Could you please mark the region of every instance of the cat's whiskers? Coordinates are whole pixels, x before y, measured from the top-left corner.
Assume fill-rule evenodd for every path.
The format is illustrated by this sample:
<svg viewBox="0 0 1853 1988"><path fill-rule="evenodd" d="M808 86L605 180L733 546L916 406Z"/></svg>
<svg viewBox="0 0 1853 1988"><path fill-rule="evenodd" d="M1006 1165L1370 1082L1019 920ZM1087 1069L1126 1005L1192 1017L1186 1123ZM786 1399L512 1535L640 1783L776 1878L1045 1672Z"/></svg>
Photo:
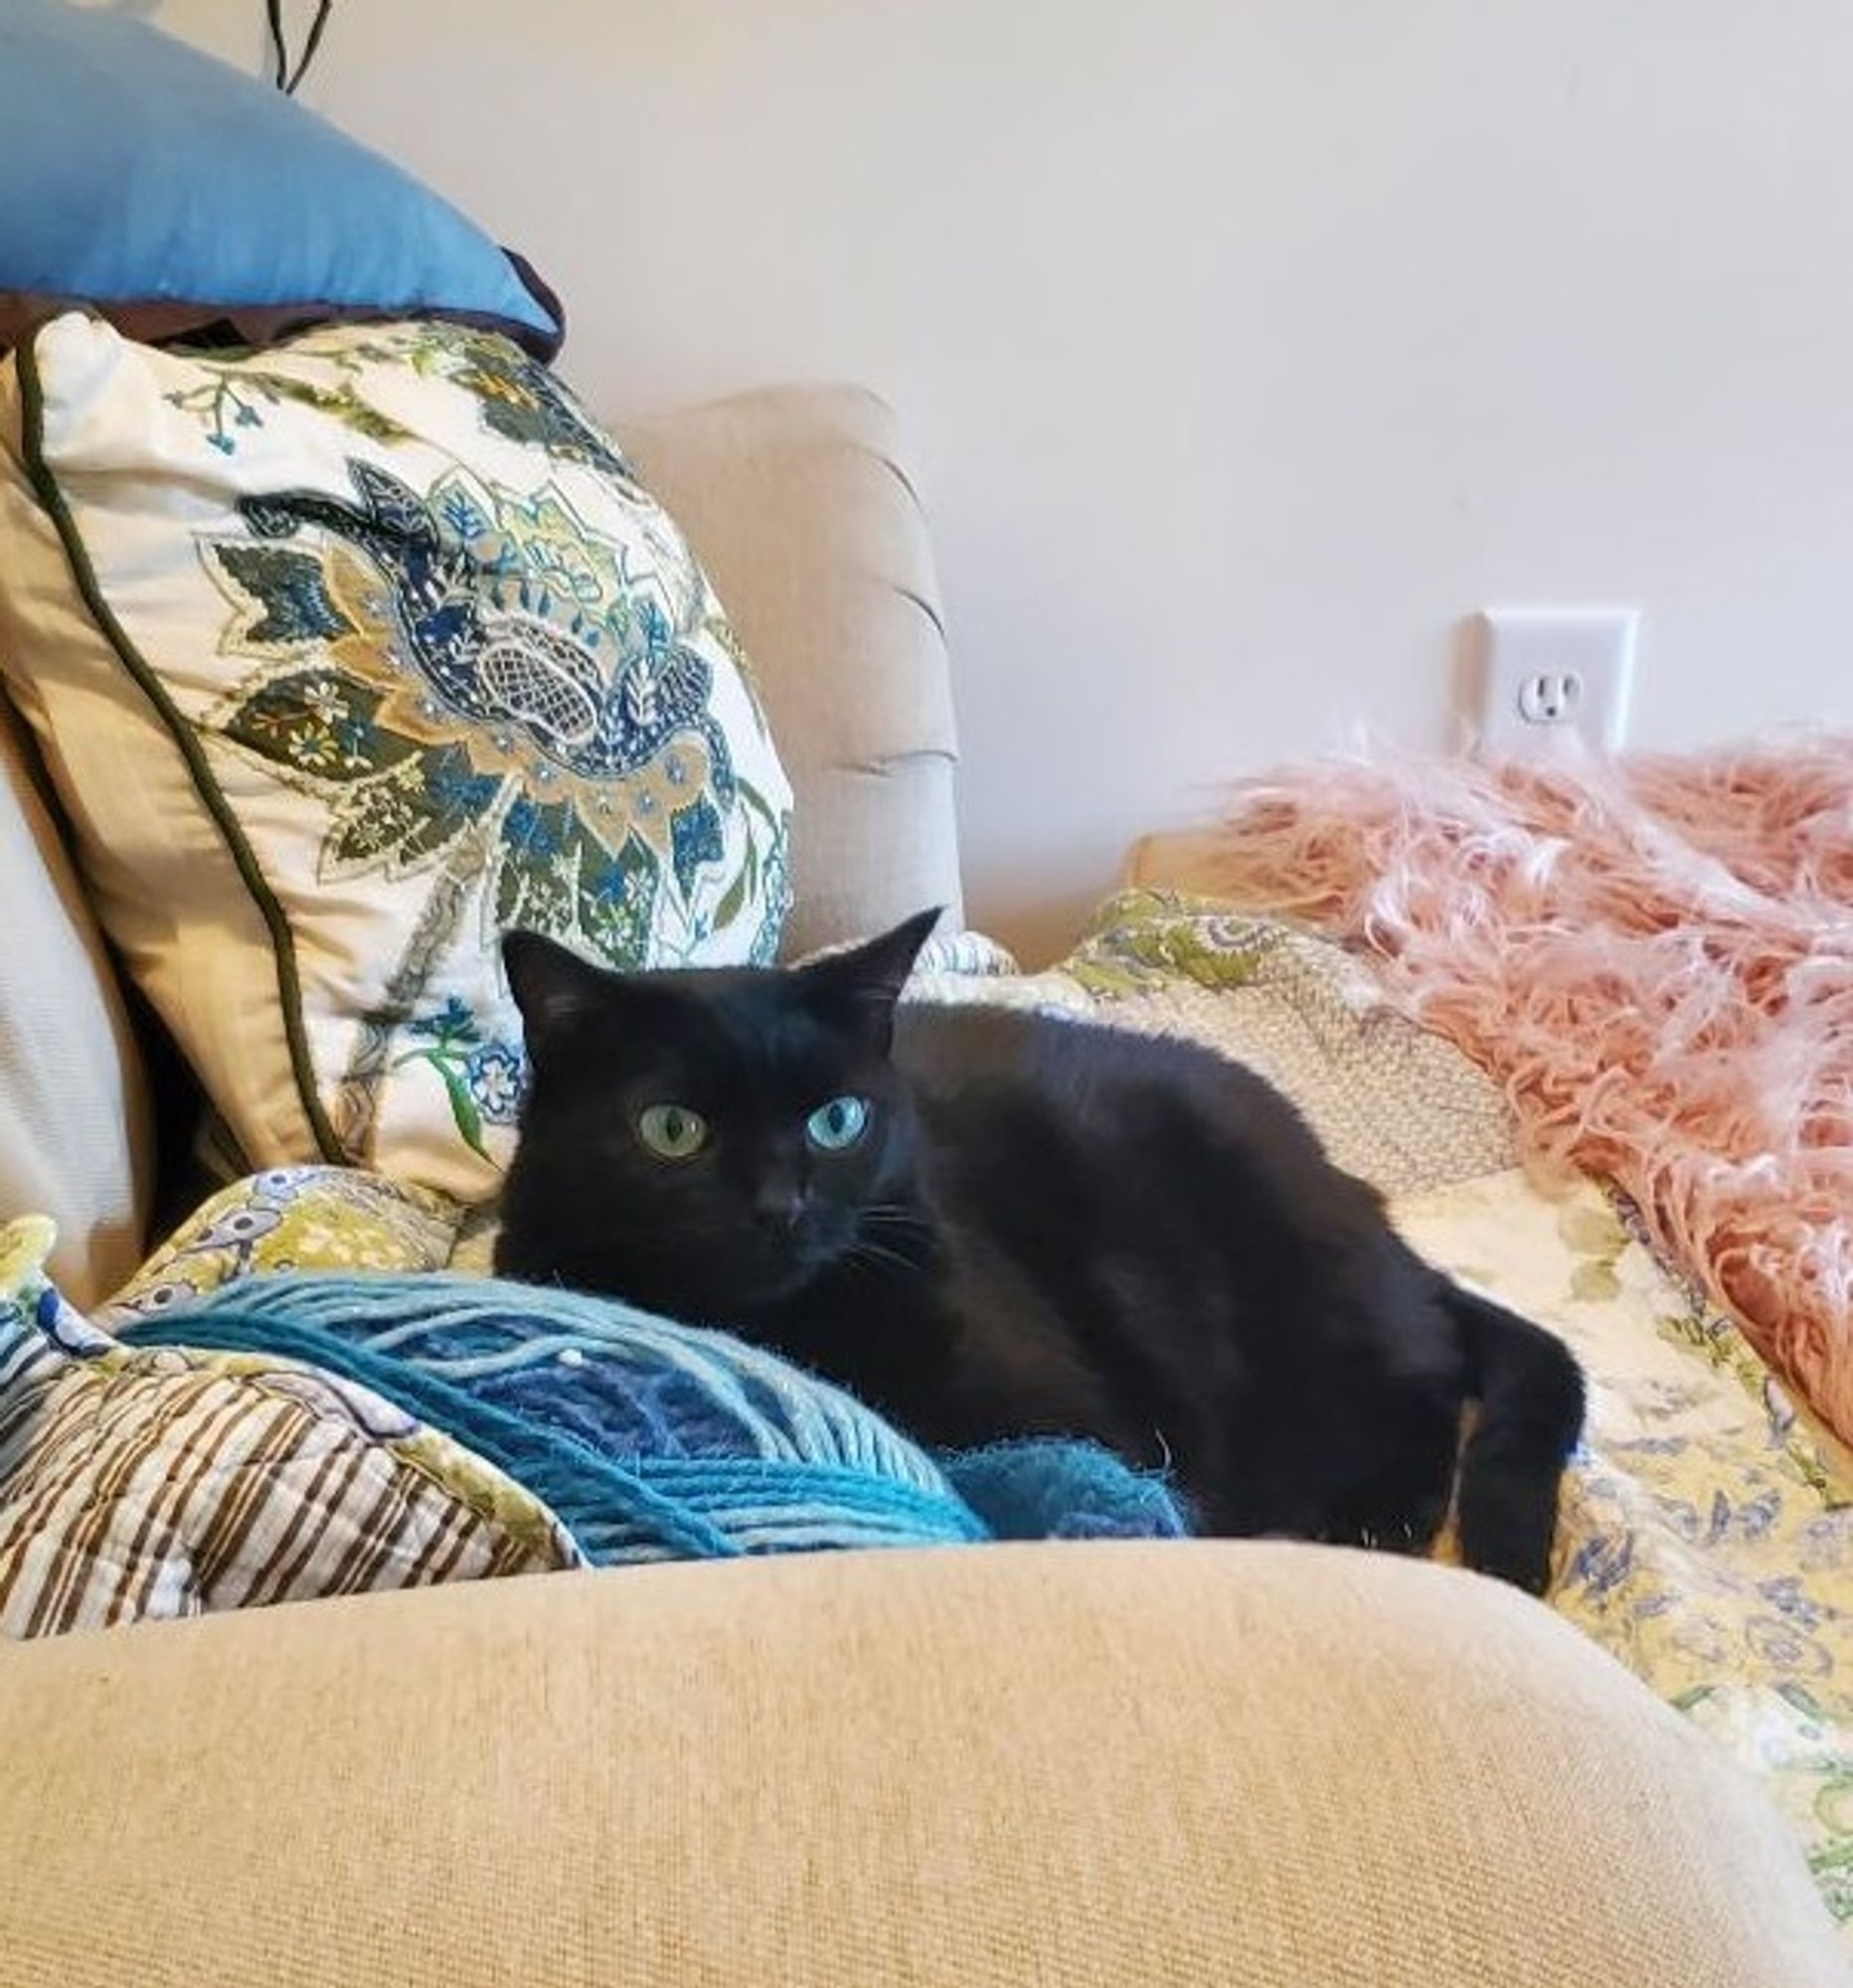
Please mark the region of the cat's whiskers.
<svg viewBox="0 0 1853 1988"><path fill-rule="evenodd" d="M887 1229L913 1235L927 1235L932 1227L922 1213L884 1201L878 1201L866 1209L857 1209L857 1228L866 1225L871 1229Z"/></svg>
<svg viewBox="0 0 1853 1988"><path fill-rule="evenodd" d="M921 1267L913 1258L858 1235L851 1242L840 1260L865 1267L890 1267L916 1273Z"/></svg>

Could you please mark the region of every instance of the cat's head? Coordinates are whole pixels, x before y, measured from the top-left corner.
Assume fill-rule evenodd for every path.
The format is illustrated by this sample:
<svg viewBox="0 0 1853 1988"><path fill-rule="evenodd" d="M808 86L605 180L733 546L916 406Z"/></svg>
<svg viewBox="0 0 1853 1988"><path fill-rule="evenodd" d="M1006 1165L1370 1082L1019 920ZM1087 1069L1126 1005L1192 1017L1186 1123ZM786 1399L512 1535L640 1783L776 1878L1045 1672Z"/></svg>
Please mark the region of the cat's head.
<svg viewBox="0 0 1853 1988"><path fill-rule="evenodd" d="M721 1321L783 1298L847 1255L880 1251L882 1217L911 1177L914 1125L906 1084L890 1059L895 1003L937 912L926 911L868 943L799 967L616 973L596 967L538 933L511 931L502 944L508 979L523 1017L532 1077L506 1208L503 1261L519 1275L597 1284L656 1311Z"/></svg>

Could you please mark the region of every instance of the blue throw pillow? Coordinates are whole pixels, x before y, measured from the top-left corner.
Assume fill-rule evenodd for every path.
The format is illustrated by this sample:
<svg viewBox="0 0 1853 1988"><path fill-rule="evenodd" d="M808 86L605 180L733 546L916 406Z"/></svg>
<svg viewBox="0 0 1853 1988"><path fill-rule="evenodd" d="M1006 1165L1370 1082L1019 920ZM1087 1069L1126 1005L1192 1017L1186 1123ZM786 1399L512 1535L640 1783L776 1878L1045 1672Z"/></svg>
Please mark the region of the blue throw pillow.
<svg viewBox="0 0 1853 1988"><path fill-rule="evenodd" d="M527 270L445 201L282 94L129 16L47 0L0 0L0 350L58 303L89 302L131 336L151 341L227 322L249 343L324 318L445 316L507 332L543 359L557 351L563 331L557 302Z"/></svg>

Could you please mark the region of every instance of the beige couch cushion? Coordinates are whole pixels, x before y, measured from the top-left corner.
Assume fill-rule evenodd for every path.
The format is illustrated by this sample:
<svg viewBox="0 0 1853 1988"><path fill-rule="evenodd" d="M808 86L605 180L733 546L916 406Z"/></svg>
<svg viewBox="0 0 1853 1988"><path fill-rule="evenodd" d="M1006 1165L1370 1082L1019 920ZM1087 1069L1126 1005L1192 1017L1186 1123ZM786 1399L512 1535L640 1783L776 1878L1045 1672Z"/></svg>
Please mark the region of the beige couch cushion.
<svg viewBox="0 0 1853 1988"><path fill-rule="evenodd" d="M1016 1985L1186 1988L1822 1988L1846 1979L1825 1915L1775 1815L1683 1722L1545 1609L1494 1583L1432 1567L1306 1547L1257 1544L852 1555L562 1575L291 1607L0 1650L0 1947L10 1988L193 1988L267 1983L793 1988Z"/></svg>
<svg viewBox="0 0 1853 1988"><path fill-rule="evenodd" d="M949 680L933 564L925 518L903 464L895 417L883 403L859 389L766 388L617 429L621 443L698 551L755 664L782 758L798 799L793 831L795 903L784 933L788 955L874 931L931 904L948 907L947 930L962 917L952 778L956 753Z"/></svg>
<svg viewBox="0 0 1853 1988"><path fill-rule="evenodd" d="M0 903L6 927L0 949L0 1220L29 1210L53 1216L61 1238L51 1265L66 1292L82 1305L105 1295L131 1272L142 1254L151 1169L146 1088L136 1048L101 939L32 773L31 751L18 721L0 696Z"/></svg>

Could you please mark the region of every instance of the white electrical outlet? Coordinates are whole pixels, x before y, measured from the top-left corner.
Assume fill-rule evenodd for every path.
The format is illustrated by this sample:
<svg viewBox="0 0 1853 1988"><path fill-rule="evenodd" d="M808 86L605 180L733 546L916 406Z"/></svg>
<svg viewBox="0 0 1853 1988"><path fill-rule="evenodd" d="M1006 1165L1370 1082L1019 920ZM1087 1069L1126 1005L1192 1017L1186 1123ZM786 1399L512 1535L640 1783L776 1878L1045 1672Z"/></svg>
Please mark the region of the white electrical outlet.
<svg viewBox="0 0 1853 1988"><path fill-rule="evenodd" d="M1485 609L1477 618L1478 676L1477 748L1485 756L1536 757L1566 756L1580 749L1607 754L1618 749L1625 740L1639 613L1630 607L1565 609Z"/></svg>

